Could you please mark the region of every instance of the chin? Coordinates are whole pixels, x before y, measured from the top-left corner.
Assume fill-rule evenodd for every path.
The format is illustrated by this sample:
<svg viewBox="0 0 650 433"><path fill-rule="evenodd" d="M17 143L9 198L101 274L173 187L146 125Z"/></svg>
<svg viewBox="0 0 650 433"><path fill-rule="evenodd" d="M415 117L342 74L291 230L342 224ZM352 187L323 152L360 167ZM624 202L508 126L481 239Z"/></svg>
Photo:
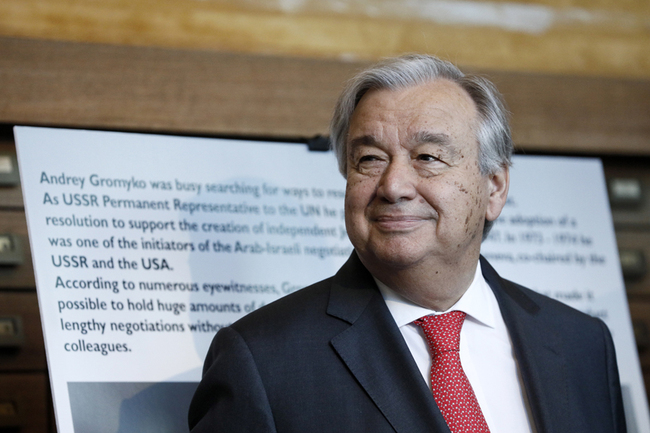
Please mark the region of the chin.
<svg viewBox="0 0 650 433"><path fill-rule="evenodd" d="M427 256L426 252L420 250L412 245L396 245L383 245L376 247L371 246L364 251L359 252L360 256L369 261L373 265L396 270L406 269L418 264ZM366 260L361 260L365 263Z"/></svg>

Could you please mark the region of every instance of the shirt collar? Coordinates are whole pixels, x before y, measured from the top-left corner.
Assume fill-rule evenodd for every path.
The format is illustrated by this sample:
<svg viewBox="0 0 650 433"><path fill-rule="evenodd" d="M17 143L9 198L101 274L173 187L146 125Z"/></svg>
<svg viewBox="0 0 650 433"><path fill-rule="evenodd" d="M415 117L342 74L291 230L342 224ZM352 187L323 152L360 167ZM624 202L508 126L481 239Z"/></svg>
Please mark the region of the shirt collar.
<svg viewBox="0 0 650 433"><path fill-rule="evenodd" d="M482 275L480 262L479 262L472 282L469 287L459 300L450 308L442 313L422 307L408 300L375 278L376 282L388 308L392 315L398 327L404 326L423 316L434 314L440 314L455 310L465 312L468 317L479 323L492 328L496 327L494 314L499 311L496 299L490 288Z"/></svg>

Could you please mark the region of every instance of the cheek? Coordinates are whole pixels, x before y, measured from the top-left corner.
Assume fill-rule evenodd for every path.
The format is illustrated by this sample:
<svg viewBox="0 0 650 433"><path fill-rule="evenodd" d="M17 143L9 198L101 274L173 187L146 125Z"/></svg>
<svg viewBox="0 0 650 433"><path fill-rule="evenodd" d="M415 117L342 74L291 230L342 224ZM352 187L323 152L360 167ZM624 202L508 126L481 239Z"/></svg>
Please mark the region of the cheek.
<svg viewBox="0 0 650 433"><path fill-rule="evenodd" d="M481 179L476 179L466 187L467 192L466 199L467 216L465 222L465 231L468 233L472 231L477 227L481 225L485 218L487 204L488 198L486 194L485 186Z"/></svg>
<svg viewBox="0 0 650 433"><path fill-rule="evenodd" d="M434 178L423 184L419 191L421 197L420 202L425 202L437 210L450 215L456 213L466 206L468 199L471 194L463 181L451 178L447 179Z"/></svg>
<svg viewBox="0 0 650 433"><path fill-rule="evenodd" d="M371 201L375 194L376 188L376 181L372 179L363 177L363 178L348 177L346 188L345 205L347 210L361 207L365 207L365 205Z"/></svg>
<svg viewBox="0 0 650 433"><path fill-rule="evenodd" d="M465 195L471 194L470 193L464 183L463 183L459 181L454 181L453 183L456 189L457 189L458 195L462 197L463 193Z"/></svg>
<svg viewBox="0 0 650 433"><path fill-rule="evenodd" d="M453 221L457 228L467 232L472 231L480 219L480 210L485 204L483 187L479 179L451 179L443 182L439 182L435 188L430 187L427 191L426 201L448 219Z"/></svg>

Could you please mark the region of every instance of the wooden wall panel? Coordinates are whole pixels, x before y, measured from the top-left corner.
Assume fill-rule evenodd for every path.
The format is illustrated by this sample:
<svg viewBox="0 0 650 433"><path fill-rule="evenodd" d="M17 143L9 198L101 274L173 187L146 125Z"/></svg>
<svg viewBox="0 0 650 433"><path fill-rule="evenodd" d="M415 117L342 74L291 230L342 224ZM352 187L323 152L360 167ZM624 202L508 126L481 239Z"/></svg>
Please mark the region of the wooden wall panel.
<svg viewBox="0 0 650 433"><path fill-rule="evenodd" d="M512 114L512 126L515 142L525 149L553 152L581 152L603 154L639 154L650 155L650 81L614 80L615 79L523 74L490 74L505 97Z"/></svg>
<svg viewBox="0 0 650 433"><path fill-rule="evenodd" d="M198 134L302 138L326 133L334 102L346 79L367 64L327 60L315 60L204 52L0 38L0 123L31 124ZM558 76L481 71L493 79L505 95L512 114L513 134L518 145L523 150L650 155L650 81Z"/></svg>
<svg viewBox="0 0 650 433"><path fill-rule="evenodd" d="M332 62L269 57L220 54L204 52L51 42L0 38L0 122L15 123L64 125L103 128L151 130L205 134L235 134L293 136L310 136L325 130L332 106L342 83L350 74L353 66Z"/></svg>
<svg viewBox="0 0 650 433"><path fill-rule="evenodd" d="M186 49L199 49L256 54L261 53L302 57L338 59L342 58L375 59L407 52L435 53L463 65L484 69L597 76L650 78L650 33L648 29L650 2L642 0L407 1L395 0L299 0L1 0L0 5L0 32L1 36Z"/></svg>

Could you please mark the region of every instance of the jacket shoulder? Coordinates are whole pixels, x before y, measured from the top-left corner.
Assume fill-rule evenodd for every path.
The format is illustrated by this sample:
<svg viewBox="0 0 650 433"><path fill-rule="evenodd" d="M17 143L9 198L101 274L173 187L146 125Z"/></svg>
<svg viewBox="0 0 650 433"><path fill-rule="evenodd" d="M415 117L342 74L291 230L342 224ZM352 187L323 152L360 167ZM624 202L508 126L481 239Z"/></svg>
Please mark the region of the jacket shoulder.
<svg viewBox="0 0 650 433"><path fill-rule="evenodd" d="M524 311L537 317L541 320L545 318L561 323L565 320L594 324L601 322L599 319L582 312L564 303L512 281L502 278L485 259L481 259L481 264L485 279L493 290L499 302L501 309L510 309L514 306L520 307Z"/></svg>
<svg viewBox="0 0 650 433"><path fill-rule="evenodd" d="M333 277L330 277L294 292L272 302L246 315L230 326L246 339L257 335L270 337L272 333L279 334L290 332L297 327L306 326L314 322L318 322L319 318L325 317L329 300Z"/></svg>

